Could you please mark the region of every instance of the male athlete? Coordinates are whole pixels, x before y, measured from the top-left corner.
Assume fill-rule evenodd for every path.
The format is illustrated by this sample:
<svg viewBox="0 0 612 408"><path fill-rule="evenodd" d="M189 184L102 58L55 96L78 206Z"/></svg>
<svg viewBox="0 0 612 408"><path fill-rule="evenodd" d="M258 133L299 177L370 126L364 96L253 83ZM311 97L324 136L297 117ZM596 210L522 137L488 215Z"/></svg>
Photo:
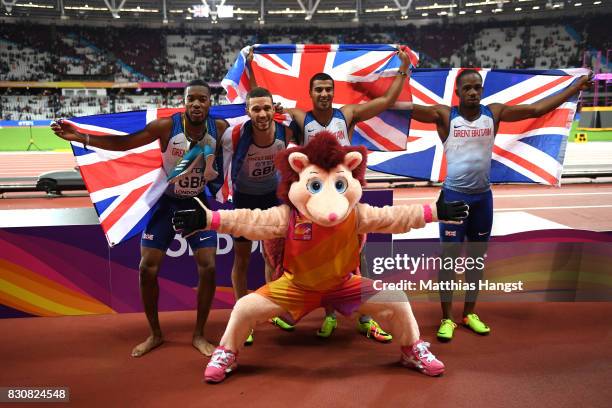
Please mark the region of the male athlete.
<svg viewBox="0 0 612 408"><path fill-rule="evenodd" d="M136 148L160 140L164 168L169 175L175 175L179 165L185 169L169 186L157 204L157 208L142 234L141 245L141 258L139 268L140 289L145 312L151 332L149 337L133 349L131 355L135 357L140 357L164 343L158 317L158 307L159 287L157 278L164 255L175 235L170 221L175 210L188 208L193 201L189 199L198 196L205 201L204 160L199 161L199 166L189 165L181 159L189 152L195 152L207 145L215 149L217 136L223 134L228 125L225 121L209 118L208 114L211 103L211 94L209 84L200 80L190 81L185 89L185 112L152 121L142 130L126 136L98 136L80 133L71 127L68 123L60 121L50 125L57 136L69 141L74 141L106 150L123 151ZM204 338L204 328L215 292L215 256L217 244L217 238L215 232L203 232L187 239L193 251L199 277L197 295L197 318L192 343L201 353L210 356L215 347Z"/></svg>
<svg viewBox="0 0 612 408"><path fill-rule="evenodd" d="M425 106L413 104L412 118L420 122L436 124L439 136L444 145L447 163L447 175L443 185L444 198L448 201L463 200L469 205L470 211L468 218L460 225L439 224L440 240L443 244L443 260L447 257L457 258L464 240L472 243L468 245L467 256L476 259L484 256L491 233L493 218L493 203L490 180L491 157L495 134L501 121L510 122L539 117L552 111L580 91L591 85L591 76L581 76L569 87L558 93L532 104L516 105L512 106L496 103L485 106L480 104L483 88L483 79L477 70L467 69L460 72L456 79L456 92L459 98L459 106L451 107L443 105ZM443 341L451 340L456 327L452 315L452 290L441 290L442 321L436 336ZM474 312L478 290L467 291L463 313L463 324L478 334L487 335L491 330ZM483 269L474 268L466 272L465 280L478 288L478 283L483 275ZM439 282L451 282L454 278L454 270L450 268L441 268L439 275Z"/></svg>
<svg viewBox="0 0 612 408"><path fill-rule="evenodd" d="M260 209L264 210L280 204L276 194L278 182L274 161L277 154L285 149L288 143L293 140L293 133L291 129L273 121L275 111L272 96L267 89L255 87L246 95L246 110L250 119L245 123L228 128L222 136L222 143L224 154L224 163L231 162L231 178L233 186L233 202L235 208ZM234 261L231 275L233 288L236 301L248 294L247 287L247 274L251 253L252 241L242 237L234 237ZM265 270L266 283L271 280L271 268L266 261ZM246 340L247 345L253 344L252 332Z"/></svg>

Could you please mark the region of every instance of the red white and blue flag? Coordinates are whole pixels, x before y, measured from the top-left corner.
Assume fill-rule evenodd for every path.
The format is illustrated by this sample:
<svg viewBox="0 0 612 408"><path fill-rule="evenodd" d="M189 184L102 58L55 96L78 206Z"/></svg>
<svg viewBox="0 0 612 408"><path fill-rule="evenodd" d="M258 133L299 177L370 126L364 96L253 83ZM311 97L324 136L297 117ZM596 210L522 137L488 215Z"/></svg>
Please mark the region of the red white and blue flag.
<svg viewBox="0 0 612 408"><path fill-rule="evenodd" d="M151 216L156 203L167 187L166 174L162 165L161 147L159 141L155 141L150 144L126 151L110 151L88 146L84 148L83 144L76 142L71 143L76 160L109 245L113 246L141 233ZM168 108L88 116L65 120L78 130L93 135L126 135L142 130L151 121L174 114L183 110ZM235 123L232 119L245 120L245 108L243 104L211 107L209 115L214 118L223 118Z"/></svg>
<svg viewBox="0 0 612 408"><path fill-rule="evenodd" d="M284 107L291 108L296 107L307 111L311 109L311 100L309 96L309 80L316 73L324 72L330 75L335 81L334 98L334 107L340 107L347 104L359 104L383 95L394 80L401 62L396 53L398 46L387 44L340 44L295 45L263 44L254 46L254 58L251 66L258 85L267 89L273 94L275 102L281 102ZM374 118L356 125L353 136L353 144L363 144L371 150L392 151L405 151L410 117L408 110L391 109ZM244 69L249 47L244 47L222 82L230 102L243 102L249 87L248 71ZM397 107L401 108L401 102L411 102L409 89L406 84L398 99ZM408 54L412 68L418 64L418 54L406 47L402 47Z"/></svg>
<svg viewBox="0 0 612 408"><path fill-rule="evenodd" d="M491 182L504 183L511 182L559 185L562 171L567 139L576 110L577 95L553 111L539 118L510 123L505 121L500 124L494 144L491 168ZM503 103L509 105L530 104L561 91L572 84L580 76L588 74L588 70L580 68L559 70L505 70L479 69L484 81L481 104L486 105L493 103ZM368 158L368 167L375 171L433 181L443 181L446 174L446 165L442 144L439 139L435 124L425 124L412 119L406 149L402 152L372 152ZM455 92L455 80L461 69L417 69L412 71L410 85L414 103L425 105L441 104L453 106L458 105L458 98Z"/></svg>

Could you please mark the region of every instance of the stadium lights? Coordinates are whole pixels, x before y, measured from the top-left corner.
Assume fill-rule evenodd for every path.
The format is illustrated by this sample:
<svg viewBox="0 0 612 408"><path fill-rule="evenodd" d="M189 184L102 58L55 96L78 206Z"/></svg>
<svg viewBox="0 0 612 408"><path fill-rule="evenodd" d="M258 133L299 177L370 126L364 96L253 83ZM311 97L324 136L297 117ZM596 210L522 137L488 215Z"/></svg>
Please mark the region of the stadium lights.
<svg viewBox="0 0 612 408"><path fill-rule="evenodd" d="M157 13L160 11L157 9L146 9L138 7L136 8L128 8L130 9L125 8L121 9L121 12L126 12L145 13Z"/></svg>
<svg viewBox="0 0 612 408"><path fill-rule="evenodd" d="M385 6L381 8L374 8L366 9L365 12L368 13L390 12L395 12L399 11L399 9L394 7L391 7Z"/></svg>
<svg viewBox="0 0 612 408"><path fill-rule="evenodd" d="M100 11L109 12L108 8L93 7L86 5L84 6L65 6L64 9L66 10L89 11ZM157 13L160 11L156 9L133 8L125 9L126 8L122 9L121 8L121 12L145 13ZM113 15L114 18L120 18L119 14L115 14L117 15ZM53 8L51 5L45 8ZM20 6L19 4L15 6Z"/></svg>
<svg viewBox="0 0 612 408"><path fill-rule="evenodd" d="M243 10L240 8L236 8L238 9L234 9L234 14L259 14L259 11L251 10Z"/></svg>
<svg viewBox="0 0 612 408"><path fill-rule="evenodd" d="M475 13L477 14L481 14L482 12L482 10L476 10Z"/></svg>
<svg viewBox="0 0 612 408"><path fill-rule="evenodd" d="M333 8L335 9L321 10L317 10L316 13L319 14L339 14L356 13L356 9L341 9L338 7Z"/></svg>
<svg viewBox="0 0 612 408"><path fill-rule="evenodd" d="M462 15L466 14L466 11L465 10L461 10L460 12L459 10L459 14Z"/></svg>
<svg viewBox="0 0 612 408"><path fill-rule="evenodd" d="M574 6L577 7L582 6L582 3L575 3Z"/></svg>
<svg viewBox="0 0 612 408"><path fill-rule="evenodd" d="M532 9L534 10L538 10L541 8L538 6L533 6Z"/></svg>
<svg viewBox="0 0 612 408"><path fill-rule="evenodd" d="M593 5L597 5L601 4L601 1L597 1L593 2Z"/></svg>
<svg viewBox="0 0 612 408"><path fill-rule="evenodd" d="M29 4L14 4L13 7L19 7L34 8L38 8L53 9L54 7L55 6L44 5L34 4L30 2Z"/></svg>
<svg viewBox="0 0 612 408"><path fill-rule="evenodd" d="M421 10L440 9L446 9L458 7L456 4L452 4L438 5L437 3L433 3L435 4L429 6L425 6L415 7L416 10Z"/></svg>
<svg viewBox="0 0 612 408"><path fill-rule="evenodd" d="M65 6L64 9L69 10L88 11L103 11L108 12L108 8L91 7L87 5L86 5L82 7L72 6Z"/></svg>
<svg viewBox="0 0 612 408"><path fill-rule="evenodd" d="M303 10L299 9L293 9L287 8L283 10L269 10L268 13L272 15L277 14L281 15L286 14L303 14L307 13Z"/></svg>
<svg viewBox="0 0 612 408"><path fill-rule="evenodd" d="M428 15L428 13L422 13L423 18L424 17L427 17Z"/></svg>
<svg viewBox="0 0 612 408"><path fill-rule="evenodd" d="M513 10L518 11L522 11L522 8L521 7L517 7Z"/></svg>
<svg viewBox="0 0 612 408"><path fill-rule="evenodd" d="M487 1L478 2L474 2L466 3L466 7L484 6L491 5L496 5L508 3L511 1L509 0L495 1L489 0L485 0Z"/></svg>
<svg viewBox="0 0 612 408"><path fill-rule="evenodd" d="M180 14L184 13L184 10L180 9L176 9L168 11L171 13Z"/></svg>

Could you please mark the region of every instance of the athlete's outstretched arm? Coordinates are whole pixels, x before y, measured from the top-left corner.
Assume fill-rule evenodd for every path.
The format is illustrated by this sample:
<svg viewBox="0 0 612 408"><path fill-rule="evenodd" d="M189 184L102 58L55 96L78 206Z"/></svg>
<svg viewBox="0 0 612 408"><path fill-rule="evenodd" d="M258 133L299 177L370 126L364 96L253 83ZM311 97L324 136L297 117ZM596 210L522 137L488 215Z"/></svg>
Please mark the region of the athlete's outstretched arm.
<svg viewBox="0 0 612 408"><path fill-rule="evenodd" d="M257 83L254 72L252 69L251 64L253 60L254 54L254 48L255 47L251 46L247 55L246 60L246 68L248 71L248 73L250 89L256 88L258 86Z"/></svg>
<svg viewBox="0 0 612 408"><path fill-rule="evenodd" d="M447 105L434 105L428 106L411 103L411 117L416 120L425 123L430 123L443 124L444 118L449 116L450 109Z"/></svg>
<svg viewBox="0 0 612 408"><path fill-rule="evenodd" d="M73 126L64 121L60 120L51 124L51 128L56 135L65 140L70 141L74 141L107 150L118 151L124 151L148 144L160 138L162 150L167 146L169 136L172 126L172 120L169 118L162 118L149 123L143 130L127 135L117 135L101 136L91 135L77 131Z"/></svg>
<svg viewBox="0 0 612 408"><path fill-rule="evenodd" d="M499 121L513 122L531 118L539 117L550 112L565 102L571 97L580 91L586 89L592 85L592 73L589 75L585 75L581 77L573 84L561 92L532 104L527 104L511 106L496 103L489 106L495 117Z"/></svg>
<svg viewBox="0 0 612 408"><path fill-rule="evenodd" d="M354 124L358 122L367 120L377 115L390 108L394 105L402 90L406 79L408 75L409 58L406 52L399 48L397 52L401 61L401 65L397 75L385 94L366 103L362 104L355 104L345 105L342 110L348 122Z"/></svg>

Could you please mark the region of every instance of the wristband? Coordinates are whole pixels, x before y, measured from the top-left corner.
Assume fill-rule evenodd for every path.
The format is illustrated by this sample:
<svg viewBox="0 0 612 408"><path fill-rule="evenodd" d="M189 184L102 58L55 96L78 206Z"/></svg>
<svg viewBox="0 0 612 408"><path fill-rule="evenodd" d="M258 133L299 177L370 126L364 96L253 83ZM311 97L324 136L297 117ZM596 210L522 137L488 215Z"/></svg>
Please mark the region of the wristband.
<svg viewBox="0 0 612 408"><path fill-rule="evenodd" d="M220 215L218 211L213 211L212 214L212 218L210 226L211 231L212 230L217 230L220 225Z"/></svg>
<svg viewBox="0 0 612 408"><path fill-rule="evenodd" d="M426 223L429 223L433 221L433 216L431 206L428 204L424 205L423 204L423 208L424 218Z"/></svg>
<svg viewBox="0 0 612 408"><path fill-rule="evenodd" d="M407 76L407 72L399 70L397 71L397 75L405 77Z"/></svg>

